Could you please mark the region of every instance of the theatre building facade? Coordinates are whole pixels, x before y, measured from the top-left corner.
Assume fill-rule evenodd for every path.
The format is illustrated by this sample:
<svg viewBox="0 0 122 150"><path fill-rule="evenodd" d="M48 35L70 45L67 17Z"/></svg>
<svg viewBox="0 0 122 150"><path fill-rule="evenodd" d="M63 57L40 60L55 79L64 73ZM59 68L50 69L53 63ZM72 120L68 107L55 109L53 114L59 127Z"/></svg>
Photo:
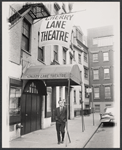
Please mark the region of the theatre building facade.
<svg viewBox="0 0 122 150"><path fill-rule="evenodd" d="M82 78L82 66L79 71L77 63L74 59L74 50L71 43L70 49L57 45L48 45L41 48L39 44L40 36L40 31L41 19L47 17L51 15L57 14L66 13L69 7L65 6L64 4L60 5L56 3L43 5L42 3L37 4L27 4L21 7L20 11L15 11L13 7L10 8L14 13L9 18L9 37L10 43L9 52L9 72L8 77L9 97L7 101L9 105L9 112L8 110L9 118L9 140L12 140L25 134L41 129L48 127L55 121L54 114L55 109L58 105L58 99L65 99L65 102L69 103L68 118L73 120L74 116L74 112L76 105L74 108L74 86L71 86L70 91L70 101L68 101L68 78L71 77L70 84L73 85L79 85L78 94L79 98L83 100L84 94L83 96L79 95L83 89L81 80ZM84 45L82 47L86 48L86 52L88 52L88 48ZM81 106L80 102L78 108L80 108ZM60 83L59 79L63 79ZM83 50L81 53L85 52Z"/></svg>

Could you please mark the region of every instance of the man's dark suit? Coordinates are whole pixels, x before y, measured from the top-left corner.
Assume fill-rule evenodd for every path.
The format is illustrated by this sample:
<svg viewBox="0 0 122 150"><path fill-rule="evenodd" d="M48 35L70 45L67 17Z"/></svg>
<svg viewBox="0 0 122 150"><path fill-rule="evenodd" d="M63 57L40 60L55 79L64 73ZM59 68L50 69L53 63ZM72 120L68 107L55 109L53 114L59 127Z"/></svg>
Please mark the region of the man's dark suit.
<svg viewBox="0 0 122 150"><path fill-rule="evenodd" d="M62 137L62 141L64 141L65 129L65 124L67 120L67 112L66 107L63 107L62 111L60 111L60 107L58 107L57 109L56 107L55 113L56 127L57 132L58 142L61 142L60 133L61 131Z"/></svg>

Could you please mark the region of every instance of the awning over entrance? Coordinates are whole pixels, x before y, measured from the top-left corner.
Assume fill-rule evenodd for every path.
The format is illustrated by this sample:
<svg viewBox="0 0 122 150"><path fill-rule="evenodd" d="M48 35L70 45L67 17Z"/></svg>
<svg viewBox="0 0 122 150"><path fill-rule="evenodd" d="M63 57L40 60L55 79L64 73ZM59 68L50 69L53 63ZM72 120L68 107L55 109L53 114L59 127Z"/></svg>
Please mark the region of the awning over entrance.
<svg viewBox="0 0 122 150"><path fill-rule="evenodd" d="M47 87L48 86L67 86L68 84L67 80L70 79L70 85L80 85L81 83L81 75L78 65L74 64L76 65L44 65L36 66L32 66L26 70L27 71L23 74L22 79L26 79L30 80L35 79L39 79L45 81Z"/></svg>

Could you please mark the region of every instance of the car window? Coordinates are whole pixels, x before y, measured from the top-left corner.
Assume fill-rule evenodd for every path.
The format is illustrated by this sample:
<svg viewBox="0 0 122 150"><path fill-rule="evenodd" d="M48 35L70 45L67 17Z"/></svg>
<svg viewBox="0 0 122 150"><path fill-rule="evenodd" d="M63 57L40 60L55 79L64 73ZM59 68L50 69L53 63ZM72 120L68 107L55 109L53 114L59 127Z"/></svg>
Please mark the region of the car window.
<svg viewBox="0 0 122 150"><path fill-rule="evenodd" d="M106 109L108 108L104 108L104 112L106 112Z"/></svg>
<svg viewBox="0 0 122 150"><path fill-rule="evenodd" d="M111 113L109 112L113 113L113 108L106 108L106 112L105 110L106 113Z"/></svg>

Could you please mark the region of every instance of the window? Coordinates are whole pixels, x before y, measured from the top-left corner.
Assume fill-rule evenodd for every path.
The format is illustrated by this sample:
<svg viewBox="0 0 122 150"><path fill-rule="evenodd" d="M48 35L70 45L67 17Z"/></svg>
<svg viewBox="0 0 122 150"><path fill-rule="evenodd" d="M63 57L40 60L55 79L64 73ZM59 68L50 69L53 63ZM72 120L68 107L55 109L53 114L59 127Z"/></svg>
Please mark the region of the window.
<svg viewBox="0 0 122 150"><path fill-rule="evenodd" d="M70 64L72 64L72 56L70 54Z"/></svg>
<svg viewBox="0 0 122 150"><path fill-rule="evenodd" d="M22 50L25 50L29 52L29 47L30 33L30 24L25 20L23 20L22 34Z"/></svg>
<svg viewBox="0 0 122 150"><path fill-rule="evenodd" d="M89 105L85 105L85 108L88 109L89 109Z"/></svg>
<svg viewBox="0 0 122 150"><path fill-rule="evenodd" d="M21 88L17 87L15 87L11 86L10 89L10 98L9 113L10 116L15 116L20 115L20 102L21 92Z"/></svg>
<svg viewBox="0 0 122 150"><path fill-rule="evenodd" d="M95 105L95 112L100 112L100 105Z"/></svg>
<svg viewBox="0 0 122 150"><path fill-rule="evenodd" d="M54 5L55 10L58 11L61 9L58 3L55 2Z"/></svg>
<svg viewBox="0 0 122 150"><path fill-rule="evenodd" d="M78 54L78 59L80 65L81 63L81 54Z"/></svg>
<svg viewBox="0 0 122 150"><path fill-rule="evenodd" d="M75 51L73 51L73 57L75 61Z"/></svg>
<svg viewBox="0 0 122 150"><path fill-rule="evenodd" d="M104 69L104 79L110 79L110 76L109 69Z"/></svg>
<svg viewBox="0 0 122 150"><path fill-rule="evenodd" d="M81 104L82 100L82 93L83 92L79 91L79 101Z"/></svg>
<svg viewBox="0 0 122 150"><path fill-rule="evenodd" d="M93 70L93 78L94 80L98 80L99 78L99 70L97 69L95 70Z"/></svg>
<svg viewBox="0 0 122 150"><path fill-rule="evenodd" d="M83 37L82 33L78 30L76 28L76 38L80 41L82 42L83 41Z"/></svg>
<svg viewBox="0 0 122 150"><path fill-rule="evenodd" d="M88 78L88 69L86 68L84 68L84 76L87 80Z"/></svg>
<svg viewBox="0 0 122 150"><path fill-rule="evenodd" d="M40 60L44 62L44 47L39 47L40 34L40 32L38 32L38 60Z"/></svg>
<svg viewBox="0 0 122 150"><path fill-rule="evenodd" d="M51 92L47 92L47 112L51 112Z"/></svg>
<svg viewBox="0 0 122 150"><path fill-rule="evenodd" d="M76 91L74 89L74 104L76 104Z"/></svg>
<svg viewBox="0 0 122 150"><path fill-rule="evenodd" d="M87 53L84 53L84 61L87 62Z"/></svg>
<svg viewBox="0 0 122 150"><path fill-rule="evenodd" d="M24 92L27 93L31 93L38 94L38 91L36 86L33 81L29 86L26 87Z"/></svg>
<svg viewBox="0 0 122 150"><path fill-rule="evenodd" d="M113 45L113 37L111 36L107 36L109 37L105 37L95 38L93 40L93 45L97 45L98 47L107 46Z"/></svg>
<svg viewBox="0 0 122 150"><path fill-rule="evenodd" d="M58 45L54 45L54 60L57 61L58 61Z"/></svg>
<svg viewBox="0 0 122 150"><path fill-rule="evenodd" d="M88 95L87 90L88 86L85 86L85 98L89 98L89 93Z"/></svg>
<svg viewBox="0 0 122 150"><path fill-rule="evenodd" d="M98 62L98 54L93 54L93 62Z"/></svg>
<svg viewBox="0 0 122 150"><path fill-rule="evenodd" d="M108 52L104 53L103 54L103 61L109 61L109 59Z"/></svg>
<svg viewBox="0 0 122 150"><path fill-rule="evenodd" d="M47 91L47 96L45 98L45 113L44 111L45 115L45 118L51 117L51 100L52 94L51 93L51 89L47 89L50 91Z"/></svg>
<svg viewBox="0 0 122 150"><path fill-rule="evenodd" d="M94 98L100 98L99 91L99 87L95 87L97 88L94 88Z"/></svg>
<svg viewBox="0 0 122 150"><path fill-rule="evenodd" d="M44 62L44 47L40 48L39 46L38 48L38 59Z"/></svg>
<svg viewBox="0 0 122 150"><path fill-rule="evenodd" d="M70 48L73 50L74 36L73 31L72 30L71 37L71 43Z"/></svg>
<svg viewBox="0 0 122 150"><path fill-rule="evenodd" d="M66 64L66 48L63 47L63 64Z"/></svg>
<svg viewBox="0 0 122 150"><path fill-rule="evenodd" d="M105 98L110 98L111 96L110 87L109 86L107 87L106 85L105 90Z"/></svg>
<svg viewBox="0 0 122 150"><path fill-rule="evenodd" d="M62 8L66 14L66 7L65 3L62 3Z"/></svg>
<svg viewBox="0 0 122 150"><path fill-rule="evenodd" d="M111 107L111 104L107 104L104 106L108 107Z"/></svg>

